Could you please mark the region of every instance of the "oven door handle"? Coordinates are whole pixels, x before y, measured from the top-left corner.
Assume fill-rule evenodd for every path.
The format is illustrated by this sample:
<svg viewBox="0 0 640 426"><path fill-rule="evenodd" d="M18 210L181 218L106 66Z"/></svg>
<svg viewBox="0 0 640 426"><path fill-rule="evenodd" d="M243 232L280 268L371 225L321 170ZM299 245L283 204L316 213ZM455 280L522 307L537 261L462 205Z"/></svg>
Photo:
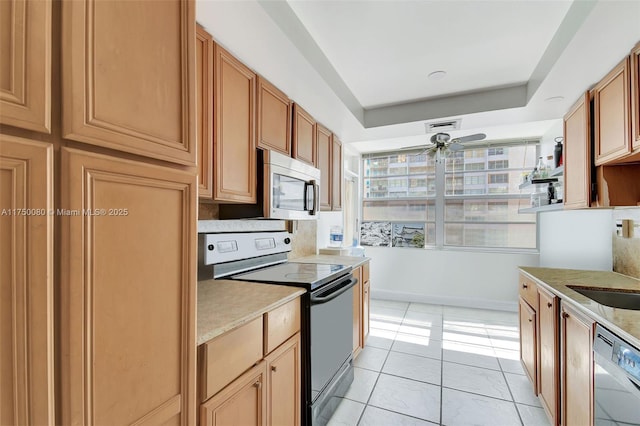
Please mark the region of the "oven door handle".
<svg viewBox="0 0 640 426"><path fill-rule="evenodd" d="M356 278L352 277L348 281L344 281L341 285L335 287L328 295L322 296L315 296L312 292L310 302L315 305L326 303L336 298L347 291L352 288L356 285L358 281ZM322 290L317 293L323 294Z"/></svg>

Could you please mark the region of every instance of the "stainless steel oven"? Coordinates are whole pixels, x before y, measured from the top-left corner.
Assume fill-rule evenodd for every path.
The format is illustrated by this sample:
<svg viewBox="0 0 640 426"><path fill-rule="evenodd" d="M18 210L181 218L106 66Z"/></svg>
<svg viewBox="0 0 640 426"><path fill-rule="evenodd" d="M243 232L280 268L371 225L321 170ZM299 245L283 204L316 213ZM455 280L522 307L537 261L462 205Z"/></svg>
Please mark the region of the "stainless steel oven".
<svg viewBox="0 0 640 426"><path fill-rule="evenodd" d="M264 218L298 220L317 219L319 207L319 196L321 176L320 170L312 166L274 151L266 150L258 150L258 202L254 205L220 205L220 219L255 218Z"/></svg>
<svg viewBox="0 0 640 426"><path fill-rule="evenodd" d="M307 292L302 298L302 387L301 404L303 408L302 425L322 426L326 424L336 409L341 397L345 395L353 380L353 362L351 353L353 338L353 288L357 282L349 266L337 264L319 264L288 262L286 252L291 249L290 235L286 232L199 234L199 279L223 278L262 283L295 286L305 288Z"/></svg>
<svg viewBox="0 0 640 426"><path fill-rule="evenodd" d="M633 425L640 426L640 349L628 343L618 336L598 324L596 328L593 347L595 363L594 396L594 423L599 426L612 425L629 426Z"/></svg>
<svg viewBox="0 0 640 426"><path fill-rule="evenodd" d="M330 285L317 289L310 294L310 351L309 356L311 384L311 403L309 409L313 425L323 425L327 423L339 403L339 398L345 395L353 379L352 359L351 355L353 338L351 325L353 320L353 293L352 289L356 282L350 275Z"/></svg>

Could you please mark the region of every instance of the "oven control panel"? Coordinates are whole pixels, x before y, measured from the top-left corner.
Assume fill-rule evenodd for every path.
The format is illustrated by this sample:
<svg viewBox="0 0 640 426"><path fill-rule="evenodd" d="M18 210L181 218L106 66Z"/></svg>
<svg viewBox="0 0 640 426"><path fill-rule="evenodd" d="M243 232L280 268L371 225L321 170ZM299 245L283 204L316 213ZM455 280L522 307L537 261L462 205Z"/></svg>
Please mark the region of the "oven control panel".
<svg viewBox="0 0 640 426"><path fill-rule="evenodd" d="M204 265L210 265L246 259L267 255L287 252L291 250L291 234L285 231L277 232L231 233L199 234L199 256Z"/></svg>

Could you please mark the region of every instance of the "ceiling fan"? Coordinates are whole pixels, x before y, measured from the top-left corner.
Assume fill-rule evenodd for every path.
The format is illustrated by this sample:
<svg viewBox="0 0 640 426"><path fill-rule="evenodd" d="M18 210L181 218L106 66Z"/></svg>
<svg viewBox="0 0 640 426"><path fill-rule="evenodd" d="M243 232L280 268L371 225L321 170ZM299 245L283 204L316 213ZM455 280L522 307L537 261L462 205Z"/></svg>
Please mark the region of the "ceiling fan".
<svg viewBox="0 0 640 426"><path fill-rule="evenodd" d="M477 141L482 140L486 138L486 134L480 133L465 136L452 139L448 133L437 133L432 135L430 139L431 145L427 146L425 150L426 153L431 156L436 155L436 162L440 162L443 154L449 151L458 151L464 148L462 144L466 142Z"/></svg>

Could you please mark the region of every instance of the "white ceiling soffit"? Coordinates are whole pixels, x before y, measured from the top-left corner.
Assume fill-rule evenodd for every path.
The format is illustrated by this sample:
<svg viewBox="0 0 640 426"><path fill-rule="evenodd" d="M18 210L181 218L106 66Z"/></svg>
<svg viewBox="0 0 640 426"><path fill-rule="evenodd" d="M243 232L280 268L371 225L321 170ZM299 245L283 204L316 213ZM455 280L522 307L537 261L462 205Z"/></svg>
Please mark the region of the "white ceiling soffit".
<svg viewBox="0 0 640 426"><path fill-rule="evenodd" d="M459 115L525 107L595 5L597 0L559 1L458 1L444 0L422 1L288 1L260 1L261 6L323 78L354 116L367 128ZM427 78L428 73L444 69L448 73L444 79L432 81Z"/></svg>

